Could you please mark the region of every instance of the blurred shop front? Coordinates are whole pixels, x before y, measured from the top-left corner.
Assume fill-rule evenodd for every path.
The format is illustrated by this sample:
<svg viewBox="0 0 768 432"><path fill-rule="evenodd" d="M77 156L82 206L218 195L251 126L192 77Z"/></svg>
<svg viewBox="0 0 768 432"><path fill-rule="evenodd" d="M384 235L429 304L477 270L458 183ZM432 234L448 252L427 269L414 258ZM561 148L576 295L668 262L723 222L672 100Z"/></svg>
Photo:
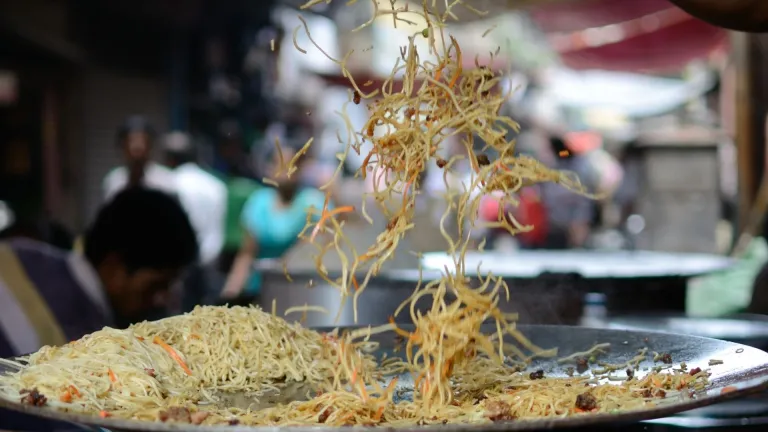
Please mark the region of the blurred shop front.
<svg viewBox="0 0 768 432"><path fill-rule="evenodd" d="M2 189L2 199L10 202L19 219L31 221L55 216L56 220L72 229L80 229L97 205L102 175L118 161L118 154L114 145L116 128L127 114L144 113L160 126L167 124L168 111L167 88L161 73L162 58L151 47L163 46L162 35L152 31L152 27L115 13L105 15L96 2L25 0L3 2L0 6L0 51L0 79L7 90L0 104L0 147L3 151L2 184L11 186ZM140 49L130 49L143 41Z"/></svg>
<svg viewBox="0 0 768 432"><path fill-rule="evenodd" d="M269 20L270 2L261 2L255 7L252 2L238 1L220 3L203 0L177 0L117 2L56 0L9 0L0 3L0 178L5 187L0 190L0 200L9 201L22 218L32 220L56 214L56 219L74 231L82 229L101 203L101 181L108 171L122 162L116 145L116 130L128 115L144 115L160 134L172 128L188 129L191 116L211 132L225 117L241 121L246 109L239 106L230 111L208 94L211 84L220 75L233 75L235 84L258 91L260 85L241 73L243 53L252 45L262 21ZM207 61L206 50L217 40L223 41L223 50L234 53L228 57L236 60L220 66Z"/></svg>
<svg viewBox="0 0 768 432"><path fill-rule="evenodd" d="M70 154L72 141L64 138L75 131L67 126L67 105L70 100L74 75L84 59L84 52L68 39L69 11L66 2L29 1L25 2L1 2L0 7L0 162L0 181L4 186L0 191L0 199L12 205L18 218L34 218L46 213L57 213L65 219L72 218L77 211L75 207L67 207L67 197L74 193L70 182L62 181L70 167L65 155ZM29 25L33 19L38 25Z"/></svg>

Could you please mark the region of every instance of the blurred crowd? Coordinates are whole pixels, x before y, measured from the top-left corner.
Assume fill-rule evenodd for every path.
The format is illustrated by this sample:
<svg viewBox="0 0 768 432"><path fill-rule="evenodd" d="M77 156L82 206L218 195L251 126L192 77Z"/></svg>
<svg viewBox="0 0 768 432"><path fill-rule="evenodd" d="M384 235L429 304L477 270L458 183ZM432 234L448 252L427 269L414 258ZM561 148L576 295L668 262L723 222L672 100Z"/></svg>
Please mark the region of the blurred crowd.
<svg viewBox="0 0 768 432"><path fill-rule="evenodd" d="M280 259L296 245L310 209L330 208L339 200L337 191L321 192L318 187L328 179L328 168L311 155L301 158L294 176L287 176L280 160L290 160L300 148L283 138L281 155L268 143L286 134L274 126L263 134L263 143L255 158L247 154L238 125L226 122L220 129L215 158L204 163L199 142L184 131L157 132L145 117L132 115L117 130L116 143L123 162L107 173L102 182L102 206L89 228L80 235L73 235L51 221L18 222L3 232L5 252L14 258L2 261L0 295L12 293L14 298L34 298L41 304L27 307L28 315L49 309L58 318L49 322L64 338L75 338L106 325L127 325L134 321L190 311L199 304L247 304L259 301L260 277L252 270L254 259ZM521 222L537 227L515 239L519 248L565 249L586 247L596 218L598 202L570 193L557 183L526 188L521 192L519 205L505 210ZM520 151L531 155L556 168L571 171L580 177L589 190L612 192L623 187L631 195L616 163L601 167L589 158L601 149L600 136L586 132L559 133L531 126L518 138ZM0 305L0 325L18 328L18 320L26 321L31 328L27 333L15 331L8 341L0 340L0 357L32 351L45 341L33 338L37 317L26 317L10 311L18 308L13 300ZM439 196L446 188L465 187L470 168L459 163L450 174L456 181L444 181L443 170L432 169L425 178L426 196ZM493 220L499 212L497 198L484 196L480 217ZM504 232L478 230L492 248L509 236ZM446 152L460 153L464 147L447 143ZM85 315L79 301L94 303ZM262 178L274 179L275 185L264 185ZM348 168L347 178L356 181Z"/></svg>

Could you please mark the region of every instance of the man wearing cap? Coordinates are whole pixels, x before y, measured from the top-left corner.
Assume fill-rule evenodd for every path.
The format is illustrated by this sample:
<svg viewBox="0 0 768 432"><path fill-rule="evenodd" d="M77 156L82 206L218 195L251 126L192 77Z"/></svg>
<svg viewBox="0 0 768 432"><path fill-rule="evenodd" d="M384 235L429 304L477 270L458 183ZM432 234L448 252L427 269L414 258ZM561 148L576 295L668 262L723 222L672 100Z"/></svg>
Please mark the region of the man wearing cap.
<svg viewBox="0 0 768 432"><path fill-rule="evenodd" d="M124 161L122 165L112 170L105 176L102 186L102 193L104 201L108 201L116 194L126 188L141 186L152 189L156 189L171 194L175 194L174 176L169 170L153 161L151 156L154 132L150 123L143 116L130 116L118 130L117 143L121 150Z"/></svg>

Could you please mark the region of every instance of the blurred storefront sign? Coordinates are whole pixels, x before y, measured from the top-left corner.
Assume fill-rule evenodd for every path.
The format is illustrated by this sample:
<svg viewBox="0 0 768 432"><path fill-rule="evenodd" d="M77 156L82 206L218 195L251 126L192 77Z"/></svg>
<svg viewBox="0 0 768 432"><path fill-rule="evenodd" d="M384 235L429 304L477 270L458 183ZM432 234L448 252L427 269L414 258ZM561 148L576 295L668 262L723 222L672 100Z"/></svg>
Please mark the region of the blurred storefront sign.
<svg viewBox="0 0 768 432"><path fill-rule="evenodd" d="M0 70L0 106L7 106L12 105L17 101L18 95L18 77L14 72L5 70Z"/></svg>

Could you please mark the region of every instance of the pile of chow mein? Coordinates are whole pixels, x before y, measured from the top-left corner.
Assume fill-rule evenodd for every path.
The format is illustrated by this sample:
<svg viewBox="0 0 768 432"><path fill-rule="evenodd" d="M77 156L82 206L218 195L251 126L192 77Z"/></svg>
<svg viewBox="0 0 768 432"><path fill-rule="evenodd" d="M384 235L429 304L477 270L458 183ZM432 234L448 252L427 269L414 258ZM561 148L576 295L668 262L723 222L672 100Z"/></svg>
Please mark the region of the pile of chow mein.
<svg viewBox="0 0 768 432"><path fill-rule="evenodd" d="M674 366L668 355L655 355L642 351L625 364L602 364L598 357L610 347L600 344L585 352L558 359L556 350L536 346L515 328L516 315L500 311L497 303L510 295L502 279L491 275L469 278L463 262L482 194L501 193L503 201L512 205L520 188L542 182L557 182L577 193L589 194L573 174L552 170L533 159L515 154L513 140L504 135L518 124L499 114L509 95L501 93L498 72L482 66L466 69L460 43L445 32L455 8L473 8L460 0L438 10L433 0L423 0L421 10L379 9L375 0L376 11L368 25L384 14L403 24L419 13L428 26L411 36L382 88L366 91L345 68L349 56L336 60L352 87L348 104L366 103L370 114L364 129L347 131L347 152L371 148L357 174L379 177L371 197L389 222L374 244L359 254L349 244L339 214L356 211L354 207L319 208L301 236L318 247L317 274L338 289L341 296L357 304L370 280L391 257L398 244L411 229L420 182L428 165L448 173L459 159L467 159L474 170L469 188L446 193L447 209L440 226L455 264L438 279L416 285L413 295L392 314L409 313L414 324L407 329L390 324L344 332L319 333L254 307L199 307L189 314L135 325L123 330L107 328L61 347L46 347L19 362L20 372L0 377L0 397L14 401L104 417L199 424L290 425L399 425L488 422L615 412L653 407L674 395L686 395L707 385L707 371ZM399 356L384 357L373 336L391 332L400 342ZM447 160L439 156L444 139L458 136L467 152ZM340 278L331 278L321 263L326 253L337 253L344 267ZM496 224L513 234L531 229L500 213ZM560 364L559 374L529 367L537 358L550 358ZM640 362L653 358L667 369L640 373ZM289 176L295 171L295 162L310 148L311 141L291 160L282 162ZM415 310L415 303L426 296L432 299L432 307L424 313ZM294 37L303 30L313 40L305 22L293 32L295 48L304 52ZM431 53L418 52L416 40L427 40ZM275 395L289 396L286 400L263 404ZM446 229L450 214L455 215L456 228ZM393 91L394 79L403 80L402 90ZM477 137L486 145L481 151L475 151ZM370 221L364 200L359 212ZM327 0L311 0L305 8ZM436 61L423 60L429 53ZM339 114L348 120L343 106Z"/></svg>

